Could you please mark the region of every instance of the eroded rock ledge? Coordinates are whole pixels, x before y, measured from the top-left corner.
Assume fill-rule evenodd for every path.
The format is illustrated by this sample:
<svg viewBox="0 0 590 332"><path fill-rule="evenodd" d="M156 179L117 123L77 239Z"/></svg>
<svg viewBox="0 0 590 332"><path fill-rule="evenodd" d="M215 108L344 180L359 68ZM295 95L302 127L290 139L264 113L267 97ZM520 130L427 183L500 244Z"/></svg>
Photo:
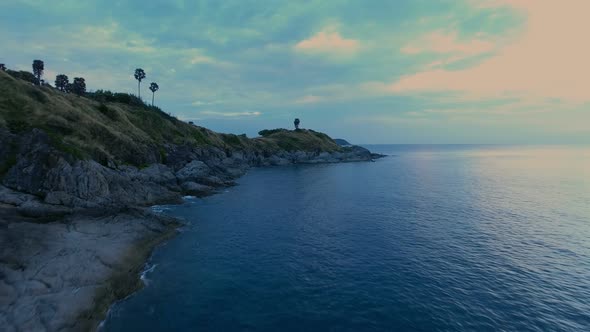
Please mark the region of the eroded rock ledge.
<svg viewBox="0 0 590 332"><path fill-rule="evenodd" d="M74 214L55 222L39 223L37 219L21 216L5 204L0 204L0 295L0 324L2 331L86 331L95 329L111 303L126 296L141 287L138 276L153 247L174 234L177 223L176 219L155 215L144 209L125 209L116 214L104 216L94 216L87 214Z"/></svg>

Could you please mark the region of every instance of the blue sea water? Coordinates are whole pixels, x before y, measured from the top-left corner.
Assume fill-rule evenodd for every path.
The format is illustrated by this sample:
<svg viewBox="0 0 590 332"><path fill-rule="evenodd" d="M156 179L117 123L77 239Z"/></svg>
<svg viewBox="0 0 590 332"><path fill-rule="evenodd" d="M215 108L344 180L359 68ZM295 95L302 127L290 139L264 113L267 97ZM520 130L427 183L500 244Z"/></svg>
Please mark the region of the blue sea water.
<svg viewBox="0 0 590 332"><path fill-rule="evenodd" d="M202 199L189 199L185 205L167 207L166 213L186 219L187 225L176 238L156 250L150 262L152 269L145 275L147 287L113 307L103 326L104 331L530 331L590 331L590 147L540 146L383 145L368 147L374 151L393 155L373 162L253 169L224 193Z"/></svg>

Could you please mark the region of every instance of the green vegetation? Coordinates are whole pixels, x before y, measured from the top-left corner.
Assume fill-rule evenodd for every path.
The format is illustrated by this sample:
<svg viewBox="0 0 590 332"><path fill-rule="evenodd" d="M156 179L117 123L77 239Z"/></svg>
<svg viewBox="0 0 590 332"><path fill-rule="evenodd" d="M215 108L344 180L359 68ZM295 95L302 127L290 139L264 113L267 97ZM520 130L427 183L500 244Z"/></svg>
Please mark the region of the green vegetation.
<svg viewBox="0 0 590 332"><path fill-rule="evenodd" d="M259 131L258 134L263 137L267 137L273 134L281 132L288 132L289 130L282 128L278 128L276 129L271 129L269 130L267 129Z"/></svg>
<svg viewBox="0 0 590 332"><path fill-rule="evenodd" d="M32 65L33 71L33 73L36 78L36 84L41 84L41 76L43 75L44 67L44 62L41 60L34 60Z"/></svg>
<svg viewBox="0 0 590 332"><path fill-rule="evenodd" d="M63 92L67 92L67 89L69 84L69 80L68 76L63 74L60 74L56 76L55 83L55 88Z"/></svg>
<svg viewBox="0 0 590 332"><path fill-rule="evenodd" d="M99 111L110 119L114 121L117 121L119 117L117 111L114 111L116 110L110 108L104 104L100 104L98 107L98 109Z"/></svg>
<svg viewBox="0 0 590 332"><path fill-rule="evenodd" d="M304 151L339 151L341 149L328 135L311 130L301 129L293 130L293 131L285 129L275 129L273 130L265 130L258 132L262 137L253 140L265 140L271 142L280 148L289 151L301 150Z"/></svg>
<svg viewBox="0 0 590 332"><path fill-rule="evenodd" d="M78 159L91 158L103 164L110 160L123 164L129 164L137 166L147 165L155 160L165 162L169 144L196 146L207 146L216 147L224 151L239 150L257 151L264 155L268 155L279 150L336 151L341 149L331 138L324 134L310 130L299 129L294 131L285 129L264 130L260 132L261 137L250 139L243 135L219 134L204 128L181 121L157 107L147 105L138 97L127 94L100 90L80 96L69 94L52 87L32 85L26 77L36 79L31 73L18 72L17 78L9 72L0 71L0 120L0 127L6 128L15 133L25 132L34 128L40 128L48 134L53 145L60 150Z"/></svg>
<svg viewBox="0 0 590 332"><path fill-rule="evenodd" d="M81 96L85 94L86 92L86 85L85 80L84 78L76 77L73 81L71 89L71 92L75 93L76 95Z"/></svg>
<svg viewBox="0 0 590 332"><path fill-rule="evenodd" d="M37 79L32 73L25 71L16 71L8 69L6 72L7 73L13 77L19 79L26 81L33 84L37 84Z"/></svg>

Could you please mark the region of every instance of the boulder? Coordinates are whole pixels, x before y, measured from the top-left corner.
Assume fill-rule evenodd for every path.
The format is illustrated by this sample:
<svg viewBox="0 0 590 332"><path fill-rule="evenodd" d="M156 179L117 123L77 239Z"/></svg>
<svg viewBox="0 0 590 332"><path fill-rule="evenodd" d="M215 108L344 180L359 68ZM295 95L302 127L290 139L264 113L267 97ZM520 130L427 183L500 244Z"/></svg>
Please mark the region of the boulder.
<svg viewBox="0 0 590 332"><path fill-rule="evenodd" d="M197 196L198 197L202 197L210 194L214 191L213 187L193 182L189 181L190 182L184 182L181 186L184 192L188 194Z"/></svg>
<svg viewBox="0 0 590 332"><path fill-rule="evenodd" d="M211 170L209 166L203 162L199 160L193 160L184 166L183 168L176 172L176 177L180 182L195 181L199 179L207 177L211 174Z"/></svg>

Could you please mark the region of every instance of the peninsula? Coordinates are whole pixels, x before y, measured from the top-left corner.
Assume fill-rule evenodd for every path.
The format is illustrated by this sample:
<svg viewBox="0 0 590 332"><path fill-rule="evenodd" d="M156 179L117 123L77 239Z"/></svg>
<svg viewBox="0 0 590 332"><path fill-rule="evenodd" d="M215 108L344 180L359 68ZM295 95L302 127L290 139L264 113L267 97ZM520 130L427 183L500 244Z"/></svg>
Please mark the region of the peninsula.
<svg viewBox="0 0 590 332"><path fill-rule="evenodd" d="M340 146L326 134L306 129L288 130L284 129L262 130L258 138L248 138L244 135L222 134L180 120L132 95L105 91L70 93L46 85L32 84L31 73L0 70L0 325L8 331L25 330L94 330L105 316L110 305L141 287L139 275L153 247L172 236L181 222L172 218L152 213L148 206L169 203L180 203L185 195L206 196L232 184L251 167L285 165L301 163L326 163L368 161L381 156L357 146Z"/></svg>

